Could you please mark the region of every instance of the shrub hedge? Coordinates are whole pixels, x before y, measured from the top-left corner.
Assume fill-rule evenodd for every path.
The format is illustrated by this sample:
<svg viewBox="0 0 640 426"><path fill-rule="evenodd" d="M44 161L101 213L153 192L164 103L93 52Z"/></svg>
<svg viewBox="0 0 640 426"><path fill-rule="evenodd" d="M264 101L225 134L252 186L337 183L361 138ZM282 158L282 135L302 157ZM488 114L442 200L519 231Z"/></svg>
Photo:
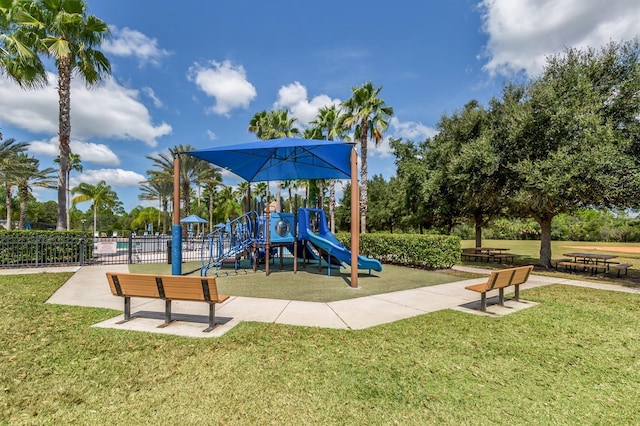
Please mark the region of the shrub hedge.
<svg viewBox="0 0 640 426"><path fill-rule="evenodd" d="M360 235L360 254L366 256L375 258L384 263L390 263L399 265L429 269L446 269L451 267L456 263L460 262L460 255L461 251L460 240L459 236L453 236L426 234L406 234L374 233ZM351 245L351 237L349 233L338 233L337 239L349 249Z"/></svg>
<svg viewBox="0 0 640 426"><path fill-rule="evenodd" d="M77 263L91 258L93 249L91 232L73 231L58 232L60 231L2 230L0 234L0 265L9 266L72 263Z"/></svg>

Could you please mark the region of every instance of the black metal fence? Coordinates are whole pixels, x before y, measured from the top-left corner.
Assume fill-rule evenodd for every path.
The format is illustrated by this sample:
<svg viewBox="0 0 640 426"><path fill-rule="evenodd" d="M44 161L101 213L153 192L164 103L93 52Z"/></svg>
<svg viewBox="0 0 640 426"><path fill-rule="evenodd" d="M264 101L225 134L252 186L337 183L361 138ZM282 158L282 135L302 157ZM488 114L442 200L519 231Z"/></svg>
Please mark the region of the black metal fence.
<svg viewBox="0 0 640 426"><path fill-rule="evenodd" d="M131 235L127 237L102 237L86 238L62 233L53 240L49 238L39 238L38 232L34 232L26 239L23 234L19 239L7 234L0 235L0 268L42 267L47 266L74 265L153 263L171 263L171 235ZM188 235L182 241L182 262L200 261L203 247L207 238Z"/></svg>

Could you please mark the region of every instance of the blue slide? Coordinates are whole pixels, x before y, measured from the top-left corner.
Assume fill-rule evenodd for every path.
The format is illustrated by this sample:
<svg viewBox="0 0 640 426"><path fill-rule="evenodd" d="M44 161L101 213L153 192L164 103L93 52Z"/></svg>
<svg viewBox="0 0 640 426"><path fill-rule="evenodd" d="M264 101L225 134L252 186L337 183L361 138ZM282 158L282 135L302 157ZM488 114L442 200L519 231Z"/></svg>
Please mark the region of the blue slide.
<svg viewBox="0 0 640 426"><path fill-rule="evenodd" d="M298 214L298 239L308 241L319 249L327 253L332 257L336 258L341 262L351 265L351 252L342 245L338 240L328 229L324 210L320 209L299 209ZM382 265L378 260L359 255L357 269L366 269L378 271L382 271ZM318 214L319 229L318 233L312 232L309 226L310 222L309 212Z"/></svg>

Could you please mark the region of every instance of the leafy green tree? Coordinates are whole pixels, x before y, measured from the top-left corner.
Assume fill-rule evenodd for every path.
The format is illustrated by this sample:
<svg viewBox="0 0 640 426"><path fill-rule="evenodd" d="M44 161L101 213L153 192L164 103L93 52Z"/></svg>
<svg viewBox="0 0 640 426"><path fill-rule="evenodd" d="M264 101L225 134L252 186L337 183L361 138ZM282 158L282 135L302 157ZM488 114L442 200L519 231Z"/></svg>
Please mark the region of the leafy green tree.
<svg viewBox="0 0 640 426"><path fill-rule="evenodd" d="M509 179L507 186L511 191L512 206L520 213L530 215L541 227L540 264L550 267L551 261L551 230L553 217L584 207L637 207L639 198L637 190L640 186L640 125L638 121L640 109L640 47L637 41L622 43L612 43L600 50L590 49L569 49L563 54L549 58L542 75L524 90L516 86L506 87L500 103L496 105L500 120L494 129L493 144L505 155L509 170Z"/></svg>
<svg viewBox="0 0 640 426"><path fill-rule="evenodd" d="M354 137L360 141L361 169L360 207L361 213L361 232L366 233L367 206L368 202L367 195L368 176L367 145L370 138L377 145L382 141L383 133L388 129L388 120L393 114L393 108L385 104L384 100L378 97L382 87L374 88L373 83L369 82L358 87L352 88L352 96L341 104L346 110L346 117L343 122L344 127L354 129Z"/></svg>
<svg viewBox="0 0 640 426"><path fill-rule="evenodd" d="M72 194L79 194L72 199L72 203L75 204L88 201L92 201L93 219L93 232L95 236L97 229L97 219L99 210L110 209L118 205L118 197L116 192L103 180L94 185L92 185L84 182L71 189Z"/></svg>
<svg viewBox="0 0 640 426"><path fill-rule="evenodd" d="M67 173L70 149L71 125L70 107L71 93L71 80L73 75L81 76L88 85L94 85L111 72L110 62L103 53L96 49L109 34L107 23L92 15L87 15L86 4L83 0L17 0L10 3L5 1L4 26L10 30L3 39L5 48L3 52L2 61L6 73L19 82L25 82L27 87L47 78L39 61L39 55L53 59L58 71L59 121L59 137L60 165L58 181L58 209L57 230L67 230L67 181ZM11 60L17 60L20 67L24 61L29 65L23 73L15 71L16 66ZM37 77L35 71L41 72Z"/></svg>

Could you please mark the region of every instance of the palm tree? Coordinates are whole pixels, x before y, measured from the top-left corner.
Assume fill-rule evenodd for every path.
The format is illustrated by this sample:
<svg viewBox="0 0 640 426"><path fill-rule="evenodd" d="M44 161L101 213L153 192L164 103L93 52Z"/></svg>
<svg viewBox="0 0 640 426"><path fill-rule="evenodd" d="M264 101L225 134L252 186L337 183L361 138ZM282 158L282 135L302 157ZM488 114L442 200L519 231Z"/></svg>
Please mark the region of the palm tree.
<svg viewBox="0 0 640 426"><path fill-rule="evenodd" d="M388 129L388 120L393 114L393 108L386 105L384 101L377 96L383 87L374 88L373 83L369 82L359 87L352 88L352 97L344 101L342 105L346 110L346 117L344 121L344 126L354 130L354 137L360 141L361 159L360 197L361 233L366 233L367 195L367 182L368 177L367 164L367 146L369 138L373 139L376 146L381 142L383 133Z"/></svg>
<svg viewBox="0 0 640 426"><path fill-rule="evenodd" d="M189 155L183 155L180 159L180 180L182 200L184 216L188 216L190 213L191 185L198 180L198 176L208 173L210 173L211 164L205 161ZM154 178L168 179L173 182L174 166L174 157L181 153L195 150L192 146L188 144L186 145L177 145L169 149L169 154L161 153L156 156L146 156L146 158L152 160L157 169L153 170L148 170L147 174ZM179 214L179 206L174 206L174 214Z"/></svg>
<svg viewBox="0 0 640 426"><path fill-rule="evenodd" d="M20 9L15 2L0 2L0 72L23 88L40 88L45 86L47 82L46 73L44 66L37 54L32 48L32 35L29 29L19 26L14 23L20 13Z"/></svg>
<svg viewBox="0 0 640 426"><path fill-rule="evenodd" d="M72 194L81 194L71 199L74 205L81 202L92 201L93 215L93 233L96 234L97 224L97 213L99 209L114 208L118 203L118 197L116 192L103 180L94 185L92 185L84 182L71 189Z"/></svg>
<svg viewBox="0 0 640 426"><path fill-rule="evenodd" d="M66 171L66 195L67 199L66 210L66 214L67 230L70 230L70 217L69 213L70 193L70 173L72 170L80 172L84 171L81 163L81 159L79 155L69 151L69 157L67 166ZM60 156L53 160L55 163L60 164Z"/></svg>
<svg viewBox="0 0 640 426"><path fill-rule="evenodd" d="M3 37L5 49L1 52L4 71L15 80L22 83L27 87L33 87L47 80L38 54L53 59L58 71L59 121L59 146L58 207L57 230L67 229L67 172L70 152L71 122L70 115L71 81L72 75L80 75L89 86L96 84L111 72L110 62L103 53L95 49L109 34L107 23L92 15L87 15L85 0L33 0L12 2L12 7L7 10L5 26L9 28L9 32ZM22 72L14 71L23 63L28 64L27 70Z"/></svg>
<svg viewBox="0 0 640 426"><path fill-rule="evenodd" d="M322 139L326 139L332 141L337 138L348 142L349 140L344 124L346 116L341 108L335 105L330 105L322 108L318 111L318 115L316 119L310 122L319 133ZM331 232L335 234L335 207L336 203L335 196L335 180L329 180L329 206L330 228Z"/></svg>
<svg viewBox="0 0 640 426"><path fill-rule="evenodd" d="M11 204L14 187L17 183L25 166L19 156L22 153L27 149L28 144L23 142L17 142L12 137L0 143L0 182L4 185L5 193L6 217L5 229L11 229Z"/></svg>
<svg viewBox="0 0 640 426"><path fill-rule="evenodd" d="M20 202L20 212L18 229L24 229L26 221L26 204L28 200L32 187L40 187L50 189L55 189L57 181L52 175L57 171L53 168L39 169L39 160L29 156L25 153L19 153L17 162L22 165L20 174L17 180L18 195Z"/></svg>
<svg viewBox="0 0 640 426"><path fill-rule="evenodd" d="M275 111L261 111L255 114L251 119L248 127L248 131L256 134L259 139L263 140L267 140L286 137L294 137L300 134L300 130L295 125L297 118L293 117L289 117L289 110L277 110ZM280 211L281 182L279 180L277 184L276 201L276 211Z"/></svg>
<svg viewBox="0 0 640 426"><path fill-rule="evenodd" d="M145 200L158 201L159 206L162 213L162 233L167 234L167 214L169 201L173 194L173 181L162 176L155 176L144 182L141 182L141 188L142 193L137 197L141 200ZM160 227L160 221L157 226Z"/></svg>
<svg viewBox="0 0 640 426"><path fill-rule="evenodd" d="M250 211L252 203L251 200L251 185L248 181L243 181L238 184L238 190L241 195L241 204L245 213Z"/></svg>

